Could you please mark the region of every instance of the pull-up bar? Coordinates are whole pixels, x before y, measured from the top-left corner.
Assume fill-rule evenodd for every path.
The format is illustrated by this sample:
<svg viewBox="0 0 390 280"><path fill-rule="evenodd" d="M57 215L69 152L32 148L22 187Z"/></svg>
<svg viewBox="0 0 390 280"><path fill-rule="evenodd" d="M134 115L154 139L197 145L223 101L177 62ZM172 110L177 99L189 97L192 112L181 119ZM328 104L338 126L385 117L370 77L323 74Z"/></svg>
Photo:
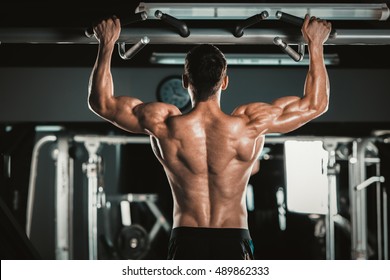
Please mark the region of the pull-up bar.
<svg viewBox="0 0 390 280"><path fill-rule="evenodd" d="M276 35L288 44L297 44L305 42L298 28L293 34L291 30L283 29L247 29L242 37L238 38L234 36L230 30L219 28L195 28L191 29L191 34L187 37L181 37L173 30L161 28L123 28L118 41L128 44L135 44L139 42L141 38L148 37L150 41L149 44L195 44L204 43L219 44L242 45L272 45ZM45 44L98 44L96 39L86 37L82 28L77 29L45 28L0 28L0 43L26 44L30 43ZM337 38L330 38L325 44L330 45L390 45L390 29L337 29Z"/></svg>
<svg viewBox="0 0 390 280"><path fill-rule="evenodd" d="M252 44L274 44L274 38L277 36L287 44L299 44L304 42L299 30L292 34L284 29L257 29L253 28L243 31L250 26L265 20L280 20L301 26L302 18L307 14L331 21L343 20L362 21L369 20L386 21L390 15L390 11L386 3L370 3L366 4L354 3L306 3L302 4L296 3L160 3L149 3L141 2L136 9L134 15L130 15L126 18L121 19L122 25L127 25L135 22L148 20L160 20L173 26L177 32L170 29L156 28L123 28L118 42L128 44L137 44L143 38L148 37L151 44L194 44L206 42L216 44L235 44L239 45ZM87 30L52 28L0 28L0 43L36 43L59 44L96 44L91 26ZM390 44L390 29L338 29L337 39L334 30L326 44L337 45L352 45L356 44L369 45L377 45ZM183 20L236 20L237 24L235 30L218 29L214 28L194 29L189 30Z"/></svg>
<svg viewBox="0 0 390 280"><path fill-rule="evenodd" d="M165 13L182 20L240 20L248 18L263 11L268 13L268 20L278 20L276 13L279 11L299 17L303 18L307 14L313 15L328 20L377 20L384 21L388 19L390 14L389 9L385 3L370 3L366 4L358 3L268 3L149 3L141 2L135 12L146 12L149 18L153 18L156 10L160 10Z"/></svg>
<svg viewBox="0 0 390 280"><path fill-rule="evenodd" d="M390 12L386 4L244 4L235 4L161 3L146 4L141 2L134 15L121 19L122 26L129 25L135 22L144 21L149 18L158 19L174 27L175 32L169 29L141 28L122 29L118 42L120 56L124 59L130 59L147 44L198 44L202 43L244 45L249 44L275 44L295 61L301 61L304 55L305 43L299 30L294 31L282 29L249 29L244 32L245 29L264 20L273 19L280 20L300 27L303 23L303 19L299 15L303 16L309 14L329 20L385 20L389 18ZM92 44L98 42L93 38L93 30L90 26L84 33L77 29L57 29L7 28L0 29L0 43L33 43L76 44ZM385 45L390 44L390 29L379 29L370 30L360 29L342 29L337 31L332 29L330 36L325 44L336 45ZM183 19L240 19L233 30L210 28L198 28L190 31ZM291 48L290 44L298 44L298 52ZM130 49L126 50L126 44L134 44Z"/></svg>

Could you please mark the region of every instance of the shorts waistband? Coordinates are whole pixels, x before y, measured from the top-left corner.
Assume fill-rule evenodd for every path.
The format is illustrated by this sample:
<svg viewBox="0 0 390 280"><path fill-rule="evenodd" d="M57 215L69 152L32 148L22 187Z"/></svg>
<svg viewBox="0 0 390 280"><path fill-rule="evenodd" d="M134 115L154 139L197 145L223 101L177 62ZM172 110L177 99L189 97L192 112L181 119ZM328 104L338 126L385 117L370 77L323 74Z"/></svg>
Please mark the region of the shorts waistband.
<svg viewBox="0 0 390 280"><path fill-rule="evenodd" d="M216 228L194 227L177 227L172 229L171 234L171 238L184 237L207 238L230 238L247 239L251 239L251 237L248 229L236 228Z"/></svg>

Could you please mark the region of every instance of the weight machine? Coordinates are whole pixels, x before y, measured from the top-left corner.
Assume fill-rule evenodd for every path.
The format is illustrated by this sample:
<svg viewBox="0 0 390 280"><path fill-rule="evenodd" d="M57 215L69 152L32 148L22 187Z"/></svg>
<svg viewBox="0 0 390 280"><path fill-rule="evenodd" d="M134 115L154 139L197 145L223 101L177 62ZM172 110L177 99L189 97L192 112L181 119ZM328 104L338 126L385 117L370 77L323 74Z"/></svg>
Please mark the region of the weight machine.
<svg viewBox="0 0 390 280"><path fill-rule="evenodd" d="M82 144L88 153L88 160L82 164L82 168L87 180L88 242L88 257L92 260L98 259L98 245L99 241L98 234L99 212L103 218L105 241L111 251L118 251L116 254L118 258L137 259L144 257L148 252L152 243L161 229L167 233L171 231L171 226L157 206L158 194L146 194L106 195L104 186L103 163L100 151L103 145L149 144L149 138L139 137L85 135L79 135L71 136L62 134L58 135L47 135L38 140L34 147L31 168L29 192L28 198L26 232L29 237L31 232L35 195L38 161L40 150L45 144L54 143L57 147L52 151L56 166L55 193L55 259L72 259L73 255L73 195L74 173L74 161L69 154L70 146L76 143ZM156 220L149 232L141 225L132 223L130 204L145 203L150 213ZM123 227L117 239L111 236L109 212L113 203L119 204L121 208L121 221Z"/></svg>

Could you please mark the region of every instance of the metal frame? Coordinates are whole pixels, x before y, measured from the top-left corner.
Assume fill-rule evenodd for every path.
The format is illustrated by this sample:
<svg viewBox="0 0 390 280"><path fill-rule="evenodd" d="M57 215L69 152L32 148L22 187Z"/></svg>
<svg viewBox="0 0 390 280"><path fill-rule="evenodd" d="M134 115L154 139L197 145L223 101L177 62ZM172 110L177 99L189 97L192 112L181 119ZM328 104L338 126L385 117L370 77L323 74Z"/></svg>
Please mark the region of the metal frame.
<svg viewBox="0 0 390 280"><path fill-rule="evenodd" d="M122 44L119 50L124 59L128 59L142 48L146 43L157 44L197 44L201 43L224 44L265 44L272 45L277 35L279 45L294 44L301 45L305 43L298 29L293 35L289 29L249 29L243 32L245 28L264 20L283 20L282 14L289 15L285 20L289 22L294 22L300 26L306 13L330 20L371 20L386 21L390 15L390 11L386 3L356 4L342 4L334 3L326 4L268 3L264 4L252 3L248 4L236 3L149 3L141 2L136 9L135 14L128 19L124 18L123 23L129 24L147 19L156 20L160 19L172 26L177 30L172 30L168 28L127 28L122 30L118 42ZM91 28L84 30L77 28L0 28L0 43L7 43L95 44L99 43L94 37ZM338 45L361 44L390 44L390 30L341 29L337 31L337 37L333 36L324 44ZM187 25L180 19L225 20L242 20L233 32L220 28L196 28L188 30ZM134 44L133 48L128 51L125 50L124 44ZM287 19L296 18L292 21Z"/></svg>
<svg viewBox="0 0 390 280"><path fill-rule="evenodd" d="M329 186L328 197L328 213L325 217L326 243L326 258L330 260L335 259L335 230L334 226L338 216L337 209L337 199L336 194L337 186L337 182L336 180L338 172L338 167L336 163L336 149L339 144L345 144L350 143L355 139L350 137L335 137L331 136L329 137L307 136L270 136L265 138L265 143L272 144L281 144L288 140L307 141L323 141L324 149L328 151L329 155L328 160L328 182Z"/></svg>
<svg viewBox="0 0 390 280"><path fill-rule="evenodd" d="M147 12L148 18L154 18L154 14L158 9L181 19L212 20L224 19L225 20L234 20L247 18L262 11L269 13L269 19L278 19L276 15L277 11L303 16L307 13L329 20L386 20L389 16L390 11L385 3L377 3L365 4L353 3L347 4L341 3L149 3L141 2L134 12Z"/></svg>
<svg viewBox="0 0 390 280"><path fill-rule="evenodd" d="M84 143L85 148L88 152L89 157L87 162L83 164L83 170L87 177L88 185L88 208L88 245L89 259L93 260L97 260L98 254L98 240L97 213L98 205L100 205L99 200L98 191L99 187L99 176L101 176L102 169L101 166L101 157L97 154L101 146L99 141L96 139L86 139Z"/></svg>
<svg viewBox="0 0 390 280"><path fill-rule="evenodd" d="M55 195L54 199L55 203L55 255L56 259L64 260L73 259L73 171L73 160L69 155L69 137L63 136L47 135L38 140L34 146L32 155L26 214L26 233L28 237L30 237L35 199L36 182L39 154L44 145L51 142L57 142L57 148L53 154L56 166L55 177Z"/></svg>
<svg viewBox="0 0 390 280"><path fill-rule="evenodd" d="M340 218L334 208L336 202L335 191L337 187L335 178L338 172L334 152L338 144L352 144L352 152L349 158L349 191L351 215L351 255L352 259L368 259L367 222L367 205L366 188L376 182L376 187L381 189L382 200L378 200L379 195L377 190L377 213L380 212L379 208L381 204L382 214L377 216L378 232L377 236L378 240L378 257L389 260L388 247L388 223L387 210L388 206L386 189L380 187L380 183L384 182L384 177L379 175L379 158L366 158L366 151L367 147L380 139L379 137L371 137L362 139L358 139L349 137L327 137L305 136L274 136L265 138L265 143L277 144L282 143L287 140L293 140L310 141L319 140L324 142L324 147L329 151L329 166L328 170L329 184L329 213L326 217L326 251L327 259L335 259L334 234L334 223L341 219ZM376 164L377 175L367 179L365 169L367 164Z"/></svg>
<svg viewBox="0 0 390 280"><path fill-rule="evenodd" d="M305 46L305 41L299 31L267 29L254 29L243 31L248 27L267 19L284 21L301 27L303 23L303 17L308 14L329 20L371 20L386 21L390 15L390 11L386 3L360 4L312 4L308 3L302 4L292 3L272 4L212 3L147 3L141 2L136 9L136 13L126 20L123 17L123 24L127 25L139 21L143 21L148 18L161 20L174 28L174 32L169 29L143 28L122 30L118 42L118 49L120 57L125 60L131 59L135 55L150 42L154 44L198 44L202 43L239 45L252 44L260 45L265 44L276 45L296 62L300 62L304 58ZM0 28L0 43L18 43L85 44L98 44L93 35L93 29L90 27L82 33L78 28L68 29L42 28ZM377 29L368 31L363 29L355 30L346 29L337 31L332 28L329 38L324 44L337 45L352 45L356 44L373 45L379 45L390 44L390 30ZM185 22L175 16L186 19L197 19L209 20L220 19L240 21L233 31L223 29L201 28L190 30ZM298 44L298 52L293 49L289 44ZM130 49L126 50L126 44L134 44Z"/></svg>
<svg viewBox="0 0 390 280"><path fill-rule="evenodd" d="M111 145L115 144L119 145L126 144L150 143L147 138L141 137L110 136L91 135L76 135L72 138L75 142L84 144L89 156L88 161L83 164L83 170L87 176L88 184L88 244L89 260L98 260L98 208L102 208L102 202L100 201L104 192L104 186L99 184L102 175L101 174L102 170L101 163L102 159L100 155L98 154L102 144L106 144Z"/></svg>
<svg viewBox="0 0 390 280"><path fill-rule="evenodd" d="M384 177L380 175L380 158L366 158L367 147L374 146L374 142L377 138L364 138L362 139L356 139L353 143L351 156L349 160L350 186L349 186L351 217L352 230L351 257L354 259L369 259L368 248L368 237L367 214L367 188L375 183L376 189L377 223L377 227L378 259L388 259L388 239L387 235L388 231L388 224L385 210L387 214L387 200L385 196L386 190L382 188L383 196L381 200L381 187L380 183L384 183ZM376 164L376 176L367 177L366 167L370 164ZM383 209L383 216L380 210Z"/></svg>
<svg viewBox="0 0 390 280"><path fill-rule="evenodd" d="M56 259L61 260L68 260L73 258L73 178L74 180L73 171L73 160L69 155L69 145L70 137L64 136L59 136L57 140L57 146L58 152L56 160L56 171L55 194L55 251Z"/></svg>
<svg viewBox="0 0 390 280"><path fill-rule="evenodd" d="M38 140L35 144L32 153L31 166L30 170L29 185L27 197L26 218L26 235L30 238L33 214L35 198L36 185L37 169L38 169L39 155L40 151L43 146L48 143L57 141L57 137L54 135L47 135Z"/></svg>
<svg viewBox="0 0 390 280"><path fill-rule="evenodd" d="M328 151L328 167L327 171L328 181L328 212L325 217L326 233L326 258L330 260L335 260L335 218L338 214L337 209L337 178L339 171L338 165L336 162L336 150L338 145L338 141L325 141L324 144L325 149Z"/></svg>
<svg viewBox="0 0 390 280"><path fill-rule="evenodd" d="M381 203L382 201L382 212L377 204L377 214L378 216L382 215L383 224L381 229L379 224L378 227L378 234L380 231L382 228L383 236L382 234L383 256L383 260L389 260L389 234L388 227L389 223L388 216L388 197L386 188L381 188L381 190L378 190L379 182L377 182L377 201L380 201L380 197L382 198ZM377 130L372 133L373 135L382 139L382 142L386 144L390 144L390 130ZM378 162L375 169L378 175L380 172L380 167ZM378 241L378 250L381 243ZM379 234L377 239L379 240Z"/></svg>
<svg viewBox="0 0 390 280"><path fill-rule="evenodd" d="M157 235L158 231L162 228L168 233L171 229L171 225L167 221L162 213L156 204L157 198L157 194L133 194L129 194L121 195L107 195L107 201L110 205L113 202L121 202L125 201L130 203L145 203L149 209L156 219L155 223L149 233L149 239L151 243ZM131 214L130 216L130 223L125 225L131 225L132 223Z"/></svg>
<svg viewBox="0 0 390 280"><path fill-rule="evenodd" d="M150 41L149 44L198 44L203 43L220 44L243 45L253 44L258 45L273 45L276 35L287 44L300 44L305 42L301 34L298 29L293 33L288 29L247 29L242 37L236 38L231 31L220 28L197 28L191 29L191 34L187 37L182 37L174 30L159 28L123 28L117 42L129 44L136 44L140 41L140 37L148 37ZM84 30L76 28L61 29L47 28L0 28L0 39L1 43L8 43L27 44L31 43L44 44L98 44L98 40L84 36ZM352 45L356 44L373 45L385 45L390 44L390 30L386 29L337 29L337 38L329 38L324 45Z"/></svg>

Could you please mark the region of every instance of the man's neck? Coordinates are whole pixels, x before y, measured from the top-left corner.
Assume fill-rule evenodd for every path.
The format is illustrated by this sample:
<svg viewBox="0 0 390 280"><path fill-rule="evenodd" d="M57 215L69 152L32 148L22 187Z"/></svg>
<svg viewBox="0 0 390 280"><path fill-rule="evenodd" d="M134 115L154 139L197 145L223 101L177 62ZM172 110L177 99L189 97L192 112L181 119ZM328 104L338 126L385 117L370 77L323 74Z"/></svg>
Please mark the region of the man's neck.
<svg viewBox="0 0 390 280"><path fill-rule="evenodd" d="M221 92L219 91L212 95L206 100L202 101L198 101L194 98L192 98L192 102L193 108L197 107L201 107L201 108L205 107L209 107L212 108L216 107L220 108L220 102Z"/></svg>
<svg viewBox="0 0 390 280"><path fill-rule="evenodd" d="M220 110L220 103L219 99L212 97L214 98L209 98L208 100L204 101L196 102L196 100L193 104L193 108L195 109L204 110L208 110L212 111L216 110Z"/></svg>

